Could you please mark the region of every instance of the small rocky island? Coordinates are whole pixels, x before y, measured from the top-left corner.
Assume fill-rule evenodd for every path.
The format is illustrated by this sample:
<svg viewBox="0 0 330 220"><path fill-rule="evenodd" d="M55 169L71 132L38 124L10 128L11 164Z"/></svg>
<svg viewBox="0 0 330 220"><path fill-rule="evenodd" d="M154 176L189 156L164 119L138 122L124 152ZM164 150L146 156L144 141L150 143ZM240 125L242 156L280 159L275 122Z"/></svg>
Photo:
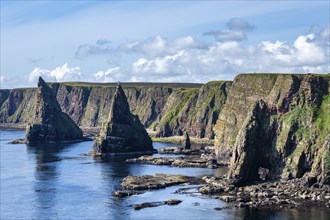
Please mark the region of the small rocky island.
<svg viewBox="0 0 330 220"><path fill-rule="evenodd" d="M68 141L83 140L83 132L67 114L62 112L61 108L52 89L51 89L41 77L39 77L38 86L37 90L35 94L35 105L33 111L31 115L31 120L28 124L26 128L26 142L30 144L36 143L49 142Z"/></svg>
<svg viewBox="0 0 330 220"><path fill-rule="evenodd" d="M154 151L152 144L152 141L139 119L137 115L133 115L130 111L126 96L124 92L120 83L118 83L112 103L109 115L108 121L103 124L98 138L96 138L93 148L93 156L109 155L113 155L147 153L153 153Z"/></svg>

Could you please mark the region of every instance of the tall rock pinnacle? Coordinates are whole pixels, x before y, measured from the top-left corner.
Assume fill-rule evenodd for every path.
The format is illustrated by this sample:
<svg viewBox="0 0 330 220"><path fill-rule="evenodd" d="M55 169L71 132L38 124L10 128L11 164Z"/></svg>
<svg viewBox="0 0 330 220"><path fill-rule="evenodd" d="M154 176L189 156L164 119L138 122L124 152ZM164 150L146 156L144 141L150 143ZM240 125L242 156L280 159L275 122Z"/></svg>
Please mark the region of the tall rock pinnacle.
<svg viewBox="0 0 330 220"><path fill-rule="evenodd" d="M112 102L112 104L109 115L108 121L103 124L98 138L96 138L93 148L94 155L118 154L137 152L148 152L153 150L151 138L148 135L144 127L137 116L131 114L127 100L126 96L119 82L118 84Z"/></svg>
<svg viewBox="0 0 330 220"><path fill-rule="evenodd" d="M35 103L34 111L32 114L31 120L26 129L26 139L28 143L48 142L65 141L70 141L75 140L82 139L83 135L81 130L67 114L62 112L59 103L58 103L55 95L52 90L41 77L39 77L38 86L35 97Z"/></svg>

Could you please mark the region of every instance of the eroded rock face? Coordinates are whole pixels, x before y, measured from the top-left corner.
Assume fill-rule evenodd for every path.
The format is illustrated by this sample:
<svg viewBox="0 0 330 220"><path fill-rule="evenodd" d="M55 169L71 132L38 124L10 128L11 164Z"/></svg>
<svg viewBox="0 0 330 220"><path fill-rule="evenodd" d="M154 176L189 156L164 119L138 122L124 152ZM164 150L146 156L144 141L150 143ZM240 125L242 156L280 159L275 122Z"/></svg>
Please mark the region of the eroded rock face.
<svg viewBox="0 0 330 220"><path fill-rule="evenodd" d="M26 137L27 143L49 142L66 141L80 140L83 138L83 134L81 130L67 114L62 112L60 107L52 90L45 82L40 76L39 78L38 87L35 96L35 105L33 109L33 114L31 118L32 121L27 125L26 132Z"/></svg>
<svg viewBox="0 0 330 220"><path fill-rule="evenodd" d="M95 155L100 155L113 154L135 152L149 152L153 151L152 143L151 139L148 135L144 127L137 116L131 114L129 106L127 100L126 96L120 84L118 84L112 103L111 107L108 121L103 124L100 133L99 137L96 139L93 147L93 151Z"/></svg>
<svg viewBox="0 0 330 220"><path fill-rule="evenodd" d="M230 170L228 177L236 180L238 185L245 184L252 181L261 180L258 171L259 167L270 170L265 179L284 179L308 177L310 182L329 183L330 157L327 136L330 130L329 125L330 104L329 87L330 75L262 74L243 74L236 77L228 94L228 98L215 127L216 139L215 137L216 152L219 159L224 154L231 153Z"/></svg>
<svg viewBox="0 0 330 220"><path fill-rule="evenodd" d="M214 137L213 127L219 116L226 99L228 91L231 85L231 82L221 81L211 81L204 85L199 89L195 88L181 89L175 89L168 98L163 110L158 116L157 120L153 124L152 128L154 128L157 132L156 136L161 137L165 137L178 135L180 136L187 132L194 137L202 138L204 137L213 139Z"/></svg>

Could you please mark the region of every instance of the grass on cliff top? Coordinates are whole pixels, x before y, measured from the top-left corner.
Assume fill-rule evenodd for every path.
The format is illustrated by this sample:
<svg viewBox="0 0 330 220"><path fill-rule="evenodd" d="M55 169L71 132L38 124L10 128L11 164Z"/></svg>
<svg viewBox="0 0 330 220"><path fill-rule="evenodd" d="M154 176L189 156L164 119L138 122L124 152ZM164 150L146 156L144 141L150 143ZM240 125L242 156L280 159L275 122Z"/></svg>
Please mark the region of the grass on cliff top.
<svg viewBox="0 0 330 220"><path fill-rule="evenodd" d="M220 86L224 83L229 81L210 81L208 82L203 86L209 87L207 86Z"/></svg>
<svg viewBox="0 0 330 220"><path fill-rule="evenodd" d="M160 138L152 137L152 141L157 142L174 143L181 143L183 141L183 137L164 137ZM214 140L212 139L200 138L196 138L190 137L190 139L191 143L204 144L214 144Z"/></svg>
<svg viewBox="0 0 330 220"><path fill-rule="evenodd" d="M149 82L121 82L121 84L123 88L136 87L156 87L175 88L199 88L204 84L194 83L167 83ZM56 84L63 84L69 86L89 87L115 87L117 86L117 82L109 83L105 83L87 82L65 82Z"/></svg>

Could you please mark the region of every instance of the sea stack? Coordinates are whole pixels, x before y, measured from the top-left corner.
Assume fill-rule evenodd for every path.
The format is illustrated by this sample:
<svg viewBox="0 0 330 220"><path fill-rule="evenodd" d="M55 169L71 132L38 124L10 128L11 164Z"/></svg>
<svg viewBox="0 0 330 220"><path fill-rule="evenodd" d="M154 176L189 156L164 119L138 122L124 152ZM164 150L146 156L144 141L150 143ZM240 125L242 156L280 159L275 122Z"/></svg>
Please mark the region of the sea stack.
<svg viewBox="0 0 330 220"><path fill-rule="evenodd" d="M191 145L190 140L188 133L189 132L185 132L184 136L183 145L184 149L189 150L191 149Z"/></svg>
<svg viewBox="0 0 330 220"><path fill-rule="evenodd" d="M98 138L96 138L93 148L93 154L96 156L107 155L128 154L133 153L144 152L148 153L153 151L152 141L139 119L137 115L131 114L127 100L126 96L122 88L120 83L118 83L112 102L108 120L103 124Z"/></svg>
<svg viewBox="0 0 330 220"><path fill-rule="evenodd" d="M31 122L27 124L26 131L26 142L31 144L36 143L50 142L67 141L81 140L83 137L83 132L67 114L62 112L62 111L54 93L52 90L41 77L39 77L38 86L35 96L35 106L33 110L34 111L31 116Z"/></svg>

